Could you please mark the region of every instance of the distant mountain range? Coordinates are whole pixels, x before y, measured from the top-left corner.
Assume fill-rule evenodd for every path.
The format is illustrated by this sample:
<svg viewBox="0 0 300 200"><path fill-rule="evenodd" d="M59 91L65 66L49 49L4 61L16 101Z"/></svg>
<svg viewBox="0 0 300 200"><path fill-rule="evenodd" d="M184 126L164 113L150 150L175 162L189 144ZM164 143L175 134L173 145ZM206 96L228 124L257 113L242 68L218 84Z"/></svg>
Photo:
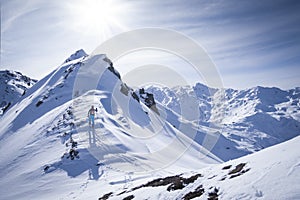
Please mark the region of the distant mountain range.
<svg viewBox="0 0 300 200"><path fill-rule="evenodd" d="M220 89L210 88L200 83L192 87L190 86L170 88L149 86L146 90L154 94L155 100L161 105L163 109L168 110L168 117L165 119L174 125L179 124L179 118L185 117L189 121L193 121L194 129L197 129L197 135L193 138L201 145L204 139L203 135L206 135L207 127L210 127L212 132L219 135L219 139L217 145L211 151L216 155L224 160L228 160L242 156L244 154L252 153L262 149L285 141L299 135L300 131L300 87L285 91L278 88L256 87L244 90L224 89ZM218 121L218 128L214 130L214 121ZM198 115L189 114L194 113L197 108ZM185 113L183 117L181 113Z"/></svg>

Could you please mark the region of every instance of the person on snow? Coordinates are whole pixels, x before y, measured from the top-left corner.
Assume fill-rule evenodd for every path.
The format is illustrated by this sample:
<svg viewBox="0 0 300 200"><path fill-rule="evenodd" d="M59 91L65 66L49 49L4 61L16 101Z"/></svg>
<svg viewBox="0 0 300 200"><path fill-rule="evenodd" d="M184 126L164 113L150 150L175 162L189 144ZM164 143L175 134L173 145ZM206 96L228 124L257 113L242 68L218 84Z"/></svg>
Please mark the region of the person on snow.
<svg viewBox="0 0 300 200"><path fill-rule="evenodd" d="M94 122L96 109L95 111L94 106L91 106L90 110L88 111L89 125L90 127L91 123L93 128L94 126Z"/></svg>

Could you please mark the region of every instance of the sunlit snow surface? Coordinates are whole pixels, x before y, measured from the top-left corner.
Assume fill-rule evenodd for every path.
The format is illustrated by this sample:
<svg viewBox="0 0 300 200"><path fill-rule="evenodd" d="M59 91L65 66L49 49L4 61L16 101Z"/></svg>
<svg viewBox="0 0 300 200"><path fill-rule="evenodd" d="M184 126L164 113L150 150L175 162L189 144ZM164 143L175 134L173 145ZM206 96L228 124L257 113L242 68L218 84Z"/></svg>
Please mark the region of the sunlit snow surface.
<svg viewBox="0 0 300 200"><path fill-rule="evenodd" d="M205 92L206 88L194 88L196 96L192 98L200 104L201 119L182 119L175 98L184 98L186 102L191 98L180 94L190 89L169 91L168 96L163 89L160 97L156 91L151 90L155 95L161 115L152 112L147 106L120 92L122 81L106 68L110 66L104 59L106 55L97 55L90 57L80 50L65 61L60 67L38 82L0 119L0 187L1 199L97 199L108 192L113 192L112 198L119 199L118 192L127 191L122 195L122 199L132 193L138 199L171 199L182 198L184 194L195 189L201 183L207 193L210 187L218 187L220 199L250 199L262 197L269 199L299 199L299 155L296 150L299 143L299 137L285 143L227 163L222 162L248 154L299 135L299 88L286 93L279 91L278 99L268 99L269 93L263 88L255 88L248 91L239 91L229 90L225 91L227 99L224 103L225 116L222 122L222 128L211 125L210 116L212 107L209 95L216 95L218 91L212 94ZM196 172L204 175L182 190L167 192L166 186L142 189L130 192L130 188L141 185L155 178L181 174L188 176ZM77 83L77 73L93 63L98 63L103 72L95 88L77 94L73 86ZM239 163L246 163L245 168L250 170L238 177L231 179L228 174L229 170L221 170L225 165L232 165L231 171ZM77 148L79 157L72 160L66 156L70 148L70 135L78 144ZM97 108L95 128L89 127L87 114L91 104ZM217 142L213 149L206 150L204 142L210 139L218 138ZM176 97L170 98L173 91ZM189 131L197 133L192 136ZM207 198L207 194L199 198ZM262 121L268 119L267 124Z"/></svg>

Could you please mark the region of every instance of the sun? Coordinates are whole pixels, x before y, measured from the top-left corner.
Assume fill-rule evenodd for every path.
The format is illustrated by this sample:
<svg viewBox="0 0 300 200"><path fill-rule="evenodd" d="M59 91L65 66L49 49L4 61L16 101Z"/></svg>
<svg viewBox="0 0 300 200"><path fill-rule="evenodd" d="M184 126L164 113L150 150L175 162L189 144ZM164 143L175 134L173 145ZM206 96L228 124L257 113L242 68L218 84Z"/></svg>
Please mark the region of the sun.
<svg viewBox="0 0 300 200"><path fill-rule="evenodd" d="M124 5L122 2L114 0L75 0L68 5L68 9L71 14L72 18L70 23L73 28L80 32L90 35L96 35L105 39L115 32L126 30L125 21L124 16L126 16L126 12L128 9L128 5Z"/></svg>

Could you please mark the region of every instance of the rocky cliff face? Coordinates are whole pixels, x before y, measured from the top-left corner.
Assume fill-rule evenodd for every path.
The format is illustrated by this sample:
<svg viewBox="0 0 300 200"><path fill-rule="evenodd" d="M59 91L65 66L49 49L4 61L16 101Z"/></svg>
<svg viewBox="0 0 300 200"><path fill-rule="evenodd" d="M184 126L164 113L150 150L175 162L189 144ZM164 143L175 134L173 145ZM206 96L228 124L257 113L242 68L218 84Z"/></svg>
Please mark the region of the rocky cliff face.
<svg viewBox="0 0 300 200"><path fill-rule="evenodd" d="M3 70L5 71L0 71L0 116L2 116L18 99L24 95L28 89L34 85L37 81L28 77L24 75L19 72L7 70Z"/></svg>

